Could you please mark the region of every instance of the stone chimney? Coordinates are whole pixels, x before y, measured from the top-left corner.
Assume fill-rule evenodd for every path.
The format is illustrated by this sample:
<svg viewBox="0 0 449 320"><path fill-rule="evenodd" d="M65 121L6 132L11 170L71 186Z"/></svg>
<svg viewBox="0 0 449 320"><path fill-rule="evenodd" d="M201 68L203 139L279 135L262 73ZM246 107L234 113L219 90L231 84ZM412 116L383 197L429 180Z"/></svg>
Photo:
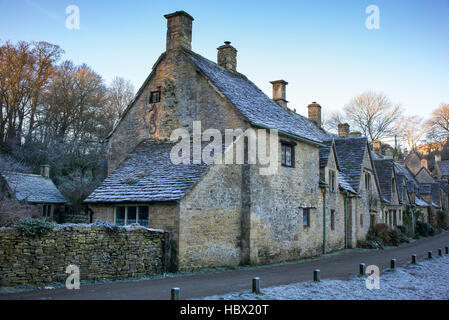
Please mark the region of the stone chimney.
<svg viewBox="0 0 449 320"><path fill-rule="evenodd" d="M287 106L288 102L286 99L286 85L289 83L283 80L278 80L276 81L271 81L270 83L272 84L273 88L273 100L280 105L283 109L287 111L288 107Z"/></svg>
<svg viewBox="0 0 449 320"><path fill-rule="evenodd" d="M217 48L218 52L217 53L217 64L224 68L231 71L236 71L237 63L237 51L234 47L230 45L232 43L229 41L224 41L225 44Z"/></svg>
<svg viewBox="0 0 449 320"><path fill-rule="evenodd" d="M441 162L441 155L435 154L435 164L437 162Z"/></svg>
<svg viewBox="0 0 449 320"><path fill-rule="evenodd" d="M308 105L308 116L309 120L314 121L318 127L321 127L321 106L316 102L312 102L312 104Z"/></svg>
<svg viewBox="0 0 449 320"><path fill-rule="evenodd" d="M194 19L187 13L184 11L179 11L172 13L163 16L167 19L167 26L166 49L168 51L183 48L191 50L192 32L192 23Z"/></svg>
<svg viewBox="0 0 449 320"><path fill-rule="evenodd" d="M48 179L50 175L50 166L48 165L41 165L40 168L40 172L43 177Z"/></svg>
<svg viewBox="0 0 449 320"><path fill-rule="evenodd" d="M381 142L378 140L374 140L372 143L372 145L373 151L380 154L381 152Z"/></svg>
<svg viewBox="0 0 449 320"><path fill-rule="evenodd" d="M428 164L426 159L422 159L421 162L421 167L426 167L424 168L428 169Z"/></svg>
<svg viewBox="0 0 449 320"><path fill-rule="evenodd" d="M341 137L345 138L349 136L350 128L349 124L348 123L344 123L342 124L338 124L338 133L339 137Z"/></svg>

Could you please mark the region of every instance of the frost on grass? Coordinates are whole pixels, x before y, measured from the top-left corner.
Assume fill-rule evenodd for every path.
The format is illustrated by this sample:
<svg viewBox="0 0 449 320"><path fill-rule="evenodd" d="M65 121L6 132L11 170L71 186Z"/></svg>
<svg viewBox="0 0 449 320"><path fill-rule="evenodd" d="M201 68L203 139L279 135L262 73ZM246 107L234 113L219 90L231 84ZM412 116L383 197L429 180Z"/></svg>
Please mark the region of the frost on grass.
<svg viewBox="0 0 449 320"><path fill-rule="evenodd" d="M418 265L408 265L403 268L397 268L396 271L384 270L380 276L380 289L367 289L365 283L367 277L360 277L354 276L350 279L346 281L338 280L324 280L318 283L312 282L299 283L275 287L264 288L261 295L255 295L248 291L232 293L224 295L207 297L203 299L219 300L217 299L234 300L238 299L247 300L365 300L428 300L449 299L449 257L445 256L436 258L432 260L421 261Z"/></svg>

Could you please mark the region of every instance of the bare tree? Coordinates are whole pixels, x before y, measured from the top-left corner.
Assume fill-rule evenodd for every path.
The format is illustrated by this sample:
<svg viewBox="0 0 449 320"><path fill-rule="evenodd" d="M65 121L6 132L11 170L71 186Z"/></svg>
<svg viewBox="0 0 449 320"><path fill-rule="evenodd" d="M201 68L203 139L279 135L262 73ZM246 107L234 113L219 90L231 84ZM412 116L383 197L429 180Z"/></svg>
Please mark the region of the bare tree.
<svg viewBox="0 0 449 320"><path fill-rule="evenodd" d="M411 150L415 149L418 143L422 142L425 136L430 130L429 123L422 118L418 116L404 116L399 119L395 124L395 128L397 135L406 146Z"/></svg>
<svg viewBox="0 0 449 320"><path fill-rule="evenodd" d="M441 136L441 138L449 135L449 104L445 103L442 103L437 109L433 110L432 115L431 122L435 129L437 135Z"/></svg>
<svg viewBox="0 0 449 320"><path fill-rule="evenodd" d="M387 138L394 136L394 128L393 124L399 119L401 110L400 106L392 103L388 97L381 93L369 92L365 92L351 100L344 108L345 115L352 127L359 131L371 141Z"/></svg>
<svg viewBox="0 0 449 320"><path fill-rule="evenodd" d="M332 112L323 114L323 125L324 129L330 132L337 133L338 131L338 124L344 123L347 121L346 120L343 114L339 111L332 111Z"/></svg>
<svg viewBox="0 0 449 320"><path fill-rule="evenodd" d="M134 88L131 82L120 77L115 77L111 83L108 89L108 105L109 111L113 116L116 120L120 118L123 112L128 105L134 97Z"/></svg>

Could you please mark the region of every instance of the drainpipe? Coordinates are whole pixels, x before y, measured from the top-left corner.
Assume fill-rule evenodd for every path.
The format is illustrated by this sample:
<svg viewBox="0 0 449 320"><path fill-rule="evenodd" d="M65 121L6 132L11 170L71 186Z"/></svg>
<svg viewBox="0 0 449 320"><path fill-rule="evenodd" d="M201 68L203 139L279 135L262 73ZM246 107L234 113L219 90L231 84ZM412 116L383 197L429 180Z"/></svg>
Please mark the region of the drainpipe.
<svg viewBox="0 0 449 320"><path fill-rule="evenodd" d="M348 248L348 212L348 191L344 191L344 208L345 220L344 218L345 224L345 248Z"/></svg>
<svg viewBox="0 0 449 320"><path fill-rule="evenodd" d="M323 195L323 254L326 254L326 249L327 251L326 244L326 214L327 210L326 197L326 193L328 186L324 186L322 187Z"/></svg>

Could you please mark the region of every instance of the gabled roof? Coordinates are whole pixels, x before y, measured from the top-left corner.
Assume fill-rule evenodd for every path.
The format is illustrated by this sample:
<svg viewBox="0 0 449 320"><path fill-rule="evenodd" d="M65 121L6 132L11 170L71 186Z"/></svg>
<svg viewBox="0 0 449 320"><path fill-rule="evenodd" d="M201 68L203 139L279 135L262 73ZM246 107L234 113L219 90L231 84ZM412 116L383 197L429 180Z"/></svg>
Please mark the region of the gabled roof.
<svg viewBox="0 0 449 320"><path fill-rule="evenodd" d="M169 157L174 143L161 143L157 144L149 140L145 140L139 144L136 148L103 182L85 201L85 203L111 203L136 202L136 203L177 201L183 198L186 193L200 178L208 169L207 164L184 164L174 165Z"/></svg>
<svg viewBox="0 0 449 320"><path fill-rule="evenodd" d="M333 140L323 141L323 147L322 145L319 149L319 154L320 168L327 166L329 158L332 149L334 151L333 153L334 155L337 169L340 171L340 168L337 156L337 154L334 141Z"/></svg>
<svg viewBox="0 0 449 320"><path fill-rule="evenodd" d="M67 201L54 184L51 179L45 178L41 175L11 172L5 172L1 175L5 180L8 186L9 190L15 197L18 201L25 201L29 203L49 203L60 204L67 203Z"/></svg>
<svg viewBox="0 0 449 320"><path fill-rule="evenodd" d="M445 161L441 161L437 162L437 165L440 171L442 176L449 176L449 160L443 160Z"/></svg>
<svg viewBox="0 0 449 320"><path fill-rule="evenodd" d="M418 183L415 178L411 171L406 167L396 162L395 161L395 166L396 172L401 174L405 176L407 183L407 191L411 193L413 192L417 192L418 190Z"/></svg>
<svg viewBox="0 0 449 320"><path fill-rule="evenodd" d="M352 137L348 138L338 138L334 139L337 153L337 157L338 161L341 171L340 171L343 176L343 180L357 193L359 189L360 179L362 171L364 154L366 149L367 141L367 137Z"/></svg>
<svg viewBox="0 0 449 320"><path fill-rule="evenodd" d="M286 133L309 142L320 144L325 139L329 139L325 132L318 128L309 120L302 117L292 116L293 112L286 111L264 93L253 83L245 76L236 72L231 72L211 61L191 51L184 50L185 53L196 66L237 109L241 115L249 121L252 125L264 127L272 129L276 129L281 133Z"/></svg>
<svg viewBox="0 0 449 320"><path fill-rule="evenodd" d="M387 202L392 203L393 186L392 182L393 174L393 160L389 159L375 159L374 163L380 186L382 196Z"/></svg>
<svg viewBox="0 0 449 320"><path fill-rule="evenodd" d="M424 195L430 195L431 193L431 184L427 183L420 183L419 186L419 194Z"/></svg>

